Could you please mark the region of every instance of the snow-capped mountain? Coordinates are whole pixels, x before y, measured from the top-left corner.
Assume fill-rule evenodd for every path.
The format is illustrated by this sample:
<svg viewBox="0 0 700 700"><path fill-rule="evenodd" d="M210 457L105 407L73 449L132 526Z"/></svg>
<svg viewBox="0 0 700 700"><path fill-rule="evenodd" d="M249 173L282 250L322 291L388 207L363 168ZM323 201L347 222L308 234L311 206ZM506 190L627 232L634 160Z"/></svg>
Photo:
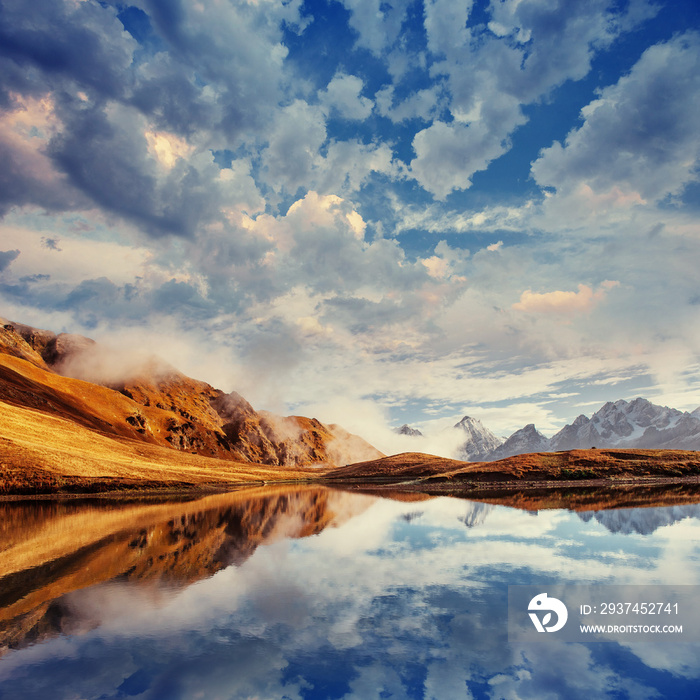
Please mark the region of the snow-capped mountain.
<svg viewBox="0 0 700 700"><path fill-rule="evenodd" d="M528 425L512 434L509 438L486 456L484 461L492 461L519 454L528 453L551 451L550 442L546 437L535 428L534 424L528 424Z"/></svg>
<svg viewBox="0 0 700 700"><path fill-rule="evenodd" d="M453 428L464 432L466 436L466 440L460 447L455 458L467 461L484 461L488 455L501 445L503 441L495 435L478 420L468 416L464 416Z"/></svg>
<svg viewBox="0 0 700 700"><path fill-rule="evenodd" d="M412 436L416 437L421 436L424 434L420 430L410 427L407 423L402 426L393 430L398 434Z"/></svg>
<svg viewBox="0 0 700 700"><path fill-rule="evenodd" d="M454 456L471 461L491 461L529 452L557 451L574 449L609 448L666 449L700 450L700 406L691 413L664 406L656 405L643 398L637 398L630 402L623 400L607 403L589 418L582 414L548 440L532 423L515 432L504 443L497 438L476 419L466 417L454 427L463 427L466 431L473 425L478 426L478 435L488 434L500 443L486 451L473 446L467 450L463 448ZM463 447L469 448L470 440Z"/></svg>
<svg viewBox="0 0 700 700"><path fill-rule="evenodd" d="M700 449L700 412L696 415L663 406L656 405L643 398L637 398L630 402L622 400L607 403L589 419L580 415L571 425L567 425L550 440L551 450L587 449L593 447L621 447L685 449Z"/></svg>

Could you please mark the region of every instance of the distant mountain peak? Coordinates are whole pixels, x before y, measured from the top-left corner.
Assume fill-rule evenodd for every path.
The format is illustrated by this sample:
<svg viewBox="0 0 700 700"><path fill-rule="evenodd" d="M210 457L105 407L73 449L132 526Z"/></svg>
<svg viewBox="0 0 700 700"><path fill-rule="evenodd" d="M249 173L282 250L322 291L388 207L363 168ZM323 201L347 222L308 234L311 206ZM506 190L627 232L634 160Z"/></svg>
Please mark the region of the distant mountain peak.
<svg viewBox="0 0 700 700"><path fill-rule="evenodd" d="M550 439L552 450L587 449L593 447L611 447L683 449L700 449L700 409L694 414L685 413L675 409L654 404L646 398L637 397L631 401L621 400L606 403L588 419L581 415L571 424L566 426Z"/></svg>
<svg viewBox="0 0 700 700"><path fill-rule="evenodd" d="M396 428L395 431L398 434L412 436L414 437L423 436L423 433L419 430L411 427L407 424L403 424L400 428Z"/></svg>
<svg viewBox="0 0 700 700"><path fill-rule="evenodd" d="M452 428L462 431L467 435L466 440L460 447L457 453L457 458L469 461L484 461L490 453L502 443L502 440L495 435L478 420L466 415Z"/></svg>

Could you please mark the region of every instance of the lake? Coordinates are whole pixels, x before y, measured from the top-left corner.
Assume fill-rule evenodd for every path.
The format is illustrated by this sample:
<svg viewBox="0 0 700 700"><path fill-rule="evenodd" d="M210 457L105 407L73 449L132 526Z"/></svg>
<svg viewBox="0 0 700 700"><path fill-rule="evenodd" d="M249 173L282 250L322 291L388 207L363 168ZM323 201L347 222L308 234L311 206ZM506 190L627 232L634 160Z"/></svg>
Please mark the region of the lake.
<svg viewBox="0 0 700 700"><path fill-rule="evenodd" d="M700 644L694 641L566 642L546 633L526 642L509 639L509 586L652 585L698 586L700 576L700 497L677 488L670 496L626 493L610 498L603 494L522 499L514 495L477 500L396 493L383 496L313 487L280 487L166 500L66 499L0 502L0 697L14 700L140 698L162 699L310 698L696 698L700 696Z"/></svg>

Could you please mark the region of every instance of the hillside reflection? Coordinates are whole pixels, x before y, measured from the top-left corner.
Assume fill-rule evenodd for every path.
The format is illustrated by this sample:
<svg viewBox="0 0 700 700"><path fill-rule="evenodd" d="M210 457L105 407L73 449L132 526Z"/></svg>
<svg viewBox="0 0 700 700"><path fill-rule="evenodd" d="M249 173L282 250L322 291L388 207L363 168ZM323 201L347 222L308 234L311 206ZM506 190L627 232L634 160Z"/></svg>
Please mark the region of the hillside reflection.
<svg viewBox="0 0 700 700"><path fill-rule="evenodd" d="M0 698L151 698L286 697L307 700L316 698L599 697L695 697L700 673L696 644L587 645L546 642L527 648L507 641L507 585L542 583L700 583L700 509L697 488L675 486L658 492L652 489L582 490L472 494L476 500L383 490L379 495L314 487L277 487L169 501L95 499L2 503L0 517Z"/></svg>
<svg viewBox="0 0 700 700"><path fill-rule="evenodd" d="M159 503L93 500L88 502L72 500L0 504L0 651L18 647L48 636L68 631L72 622L65 619L68 613L61 604L61 597L73 591L108 581L152 583L170 588L183 586L208 577L229 566L242 564L260 545L286 538L300 538L316 534L329 526L336 526L368 507L374 498L320 488L287 488L247 490L185 501Z"/></svg>

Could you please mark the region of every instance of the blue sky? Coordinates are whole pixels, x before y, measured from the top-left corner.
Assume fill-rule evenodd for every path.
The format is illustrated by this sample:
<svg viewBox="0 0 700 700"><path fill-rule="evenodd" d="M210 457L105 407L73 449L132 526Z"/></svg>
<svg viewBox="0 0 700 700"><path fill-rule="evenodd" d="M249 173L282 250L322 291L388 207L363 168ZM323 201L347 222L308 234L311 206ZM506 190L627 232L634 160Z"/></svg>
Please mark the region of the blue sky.
<svg viewBox="0 0 700 700"><path fill-rule="evenodd" d="M692 2L510 0L494 2L344 0L340 2L180 0L121 3L84 0L5 0L0 8L0 298L3 317L55 330L81 332L114 345L156 351L188 373L244 395L258 408L315 415L383 441L388 427L406 422L434 429L469 413L502 435L533 421L548 436L581 413L589 414L607 400L641 396L686 410L698 407L700 186L700 9Z"/></svg>

